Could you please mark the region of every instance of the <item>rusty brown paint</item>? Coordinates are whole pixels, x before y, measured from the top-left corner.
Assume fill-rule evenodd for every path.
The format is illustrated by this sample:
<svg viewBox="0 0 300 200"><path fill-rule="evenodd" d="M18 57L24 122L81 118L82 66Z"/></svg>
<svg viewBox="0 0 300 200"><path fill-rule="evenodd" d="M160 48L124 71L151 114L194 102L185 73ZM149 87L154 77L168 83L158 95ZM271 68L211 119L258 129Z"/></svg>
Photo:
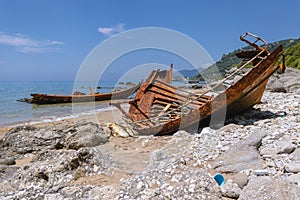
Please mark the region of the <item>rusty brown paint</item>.
<svg viewBox="0 0 300 200"><path fill-rule="evenodd" d="M115 99L121 99L126 98L130 96L140 88L141 84L142 83L140 83L128 89L120 91L107 93L103 94L96 93L89 95L65 95L45 94L41 94L37 93L35 94L31 94L32 98L26 98L25 97L24 102L38 104L50 104L65 103L80 102L84 102L101 101Z"/></svg>
<svg viewBox="0 0 300 200"><path fill-rule="evenodd" d="M141 120L147 120L150 115L154 117L163 111L164 108L171 109L181 109L180 105L190 100L189 102L190 112L186 114L182 114L169 119L167 122L141 124L135 127L139 134L147 135L154 134L164 134L173 133L180 128L184 128L200 122L210 117L215 113L227 108L227 114L234 114L242 112L247 109L260 102L262 96L269 77L276 71L277 71L280 66L275 66L276 62L283 53L283 46L281 45L272 52L270 52L265 48L258 47L256 44L251 44L258 50L249 52L245 52L238 54L240 57L249 58L258 55L259 51L263 51L258 58L253 57L253 68L239 80L213 98L203 95L202 101L198 101L199 96L195 94L187 95L178 92L174 86L169 86L170 74L166 71L156 71L151 73L141 87L135 98L137 102L138 109L133 106L130 107L129 114L132 120L139 124ZM242 41L246 41L243 37ZM172 66L169 71L172 71Z"/></svg>

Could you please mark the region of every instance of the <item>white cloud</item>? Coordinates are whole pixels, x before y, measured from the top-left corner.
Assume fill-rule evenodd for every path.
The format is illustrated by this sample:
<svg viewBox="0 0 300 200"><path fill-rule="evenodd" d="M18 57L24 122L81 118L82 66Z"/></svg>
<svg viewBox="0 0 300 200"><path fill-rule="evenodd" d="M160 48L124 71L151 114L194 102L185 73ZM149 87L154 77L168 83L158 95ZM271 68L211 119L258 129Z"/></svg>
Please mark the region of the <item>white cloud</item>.
<svg viewBox="0 0 300 200"><path fill-rule="evenodd" d="M59 48L47 47L21 47L23 48L18 48L17 50L23 53L40 53L55 52L59 50Z"/></svg>
<svg viewBox="0 0 300 200"><path fill-rule="evenodd" d="M125 24L117 24L117 25L109 27L100 27L98 28L98 32L99 32L106 36L110 36L117 33L121 32L125 30L124 25Z"/></svg>
<svg viewBox="0 0 300 200"><path fill-rule="evenodd" d="M47 44L50 45L63 45L64 43L65 42L57 41L53 41L47 40Z"/></svg>
<svg viewBox="0 0 300 200"><path fill-rule="evenodd" d="M55 41L49 40L43 41L30 38L19 33L15 35L11 35L3 33L0 32L0 44L11 46L15 47L18 51L25 53L39 53L52 52L56 49L58 49L57 46L59 45L63 45L64 43L59 41Z"/></svg>
<svg viewBox="0 0 300 200"><path fill-rule="evenodd" d="M3 44L17 47L18 46L36 46L38 45L37 42L29 38L27 38L18 34L18 35L15 36L3 34L4 33L0 33L0 43Z"/></svg>

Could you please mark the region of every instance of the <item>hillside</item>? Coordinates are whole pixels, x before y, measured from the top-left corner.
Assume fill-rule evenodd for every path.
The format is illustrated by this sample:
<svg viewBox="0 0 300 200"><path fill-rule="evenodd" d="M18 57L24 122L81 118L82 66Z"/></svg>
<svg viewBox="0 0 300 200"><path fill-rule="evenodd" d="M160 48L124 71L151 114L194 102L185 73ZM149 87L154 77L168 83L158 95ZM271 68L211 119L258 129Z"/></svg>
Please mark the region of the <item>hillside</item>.
<svg viewBox="0 0 300 200"><path fill-rule="evenodd" d="M200 68L197 70L198 69L189 70L183 69L185 70L180 70L178 71L180 75L182 75L184 77L193 77L197 75L198 74L200 74L198 73L204 69Z"/></svg>
<svg viewBox="0 0 300 200"><path fill-rule="evenodd" d="M227 54L224 54L220 60L218 61L213 65L204 70L199 74L194 77L194 79L203 79L202 77L207 80L216 79L220 78L220 77L216 77L216 72L219 71L218 75L224 76L225 74L225 70L233 65L239 64L242 60L238 58L234 54L242 50L247 50L251 48L252 47L248 46L240 49L235 50ZM300 69L300 38L298 39L291 39L283 40L271 43L269 43L269 48L271 51L281 44L284 46L286 58L286 66Z"/></svg>
<svg viewBox="0 0 300 200"><path fill-rule="evenodd" d="M285 53L286 57L286 66L294 68L300 69L300 43L297 44L287 49Z"/></svg>

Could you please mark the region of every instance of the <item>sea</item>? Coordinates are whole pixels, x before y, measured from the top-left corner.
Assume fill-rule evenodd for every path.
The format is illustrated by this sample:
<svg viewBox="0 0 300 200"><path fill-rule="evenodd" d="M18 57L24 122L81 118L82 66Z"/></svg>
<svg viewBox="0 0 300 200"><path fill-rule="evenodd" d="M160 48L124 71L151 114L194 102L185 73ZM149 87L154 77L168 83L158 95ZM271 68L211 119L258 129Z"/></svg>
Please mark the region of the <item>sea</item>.
<svg viewBox="0 0 300 200"><path fill-rule="evenodd" d="M90 95L89 87L89 83L86 82L82 84L74 84L74 81L0 81L0 127L4 126L22 124L36 124L46 122L52 122L64 119L77 117L81 115L89 115L116 109L115 107L109 105L110 101L87 102L79 103L50 104L46 105L41 105L31 104L19 101L18 100L25 98L30 98L31 93L57 94L70 95L75 91L83 92ZM111 92L116 89L120 90L129 88L125 82L109 81L101 81L97 84L101 89L93 89L97 92L104 93ZM185 85L185 84L174 80L172 85L179 86ZM132 99L134 96L131 96Z"/></svg>
<svg viewBox="0 0 300 200"><path fill-rule="evenodd" d="M71 94L75 91L85 92L85 93L89 94L88 88L74 88L74 81L0 81L0 126L13 125L15 124L26 123L32 124L44 122L50 122L60 120L66 118L71 118L81 114L84 115L107 110L116 109L108 105L109 101L86 103L76 103L76 109L74 110L72 103L61 104L43 105L30 104L28 103L17 101L18 99L29 98L31 93L61 94ZM98 92L104 93L113 91L114 87L125 88L127 87L123 84L121 85L114 81L105 81L98 84L101 88L95 91Z"/></svg>

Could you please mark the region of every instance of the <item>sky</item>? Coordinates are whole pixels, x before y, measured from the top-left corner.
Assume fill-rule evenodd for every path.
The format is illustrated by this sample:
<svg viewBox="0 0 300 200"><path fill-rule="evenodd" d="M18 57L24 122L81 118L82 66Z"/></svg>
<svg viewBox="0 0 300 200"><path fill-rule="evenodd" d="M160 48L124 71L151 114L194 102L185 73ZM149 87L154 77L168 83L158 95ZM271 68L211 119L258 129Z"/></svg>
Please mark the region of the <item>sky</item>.
<svg viewBox="0 0 300 200"><path fill-rule="evenodd" d="M239 39L240 35L248 31L260 36L269 42L300 37L300 17L299 12L300 2L296 0L276 1L259 1L255 0L247 1L222 1L212 0L208 1L194 0L185 1L173 0L145 0L141 1L133 0L129 1L121 0L30 0L23 1L14 0L0 0L0 80L15 81L38 81L42 80L57 81L74 80L80 67L91 51L98 45L121 32L144 27L157 27L169 29L182 33L199 43L206 51L214 61L218 61L223 54L245 46ZM124 61L120 68L130 64L129 60L139 60L138 64L149 62L167 64L173 56L164 61L155 51L146 52L152 60L138 53Z"/></svg>

